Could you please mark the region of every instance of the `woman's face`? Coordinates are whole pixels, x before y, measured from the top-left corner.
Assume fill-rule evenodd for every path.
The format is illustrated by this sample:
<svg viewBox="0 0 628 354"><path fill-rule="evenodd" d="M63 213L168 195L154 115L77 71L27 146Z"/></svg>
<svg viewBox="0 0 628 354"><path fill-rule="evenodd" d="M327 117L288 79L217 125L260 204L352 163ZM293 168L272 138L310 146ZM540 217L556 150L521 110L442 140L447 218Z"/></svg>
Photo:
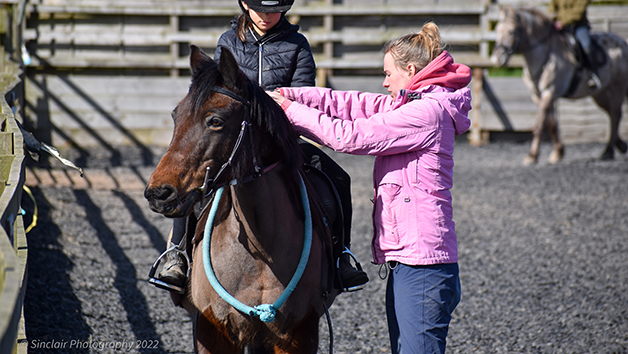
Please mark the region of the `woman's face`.
<svg viewBox="0 0 628 354"><path fill-rule="evenodd" d="M249 13L249 15L254 25L255 30L259 35L263 35L269 30L277 24L281 18L281 13L265 13L257 12L249 8L247 4L243 1L242 3L244 7Z"/></svg>
<svg viewBox="0 0 628 354"><path fill-rule="evenodd" d="M400 68L397 66L393 57L389 51L384 57L384 70L385 78L383 82L383 85L391 95L394 100L401 89L403 89L416 72L413 64L409 64L405 70Z"/></svg>

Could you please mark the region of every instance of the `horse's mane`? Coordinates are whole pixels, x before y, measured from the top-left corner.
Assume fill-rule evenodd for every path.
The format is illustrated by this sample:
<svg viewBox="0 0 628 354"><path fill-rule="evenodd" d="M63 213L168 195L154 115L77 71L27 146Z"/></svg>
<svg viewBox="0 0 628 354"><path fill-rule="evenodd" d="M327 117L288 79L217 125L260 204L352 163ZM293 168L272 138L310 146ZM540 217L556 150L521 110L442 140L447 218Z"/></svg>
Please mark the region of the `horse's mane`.
<svg viewBox="0 0 628 354"><path fill-rule="evenodd" d="M540 25L545 26L553 26L553 20L544 12L537 8L533 7L521 7L517 9L517 10L525 14L529 15L530 19Z"/></svg>
<svg viewBox="0 0 628 354"><path fill-rule="evenodd" d="M282 153L281 160L289 169L296 170L302 163L302 157L301 150L298 145L298 136L280 106L255 82L249 79L240 70L236 89L232 88L236 94L250 100L249 123L261 130L263 134L269 135ZM218 72L218 64L208 57L192 75L192 83L190 88L191 108L196 112L200 111L208 96L215 94L211 89L216 85L222 84L221 76ZM268 145L264 142L260 147L262 156L266 152L264 148ZM237 160L234 164L236 170L240 170ZM244 154L249 154L250 149L242 149ZM249 144L248 137L244 143Z"/></svg>
<svg viewBox="0 0 628 354"><path fill-rule="evenodd" d="M298 136L292 125L289 121L282 108L258 85L254 81L247 79L247 85L249 88L251 104L251 114L252 123L274 138L275 141L283 152L283 162L291 168L295 169L302 164L302 155L300 147L298 145Z"/></svg>

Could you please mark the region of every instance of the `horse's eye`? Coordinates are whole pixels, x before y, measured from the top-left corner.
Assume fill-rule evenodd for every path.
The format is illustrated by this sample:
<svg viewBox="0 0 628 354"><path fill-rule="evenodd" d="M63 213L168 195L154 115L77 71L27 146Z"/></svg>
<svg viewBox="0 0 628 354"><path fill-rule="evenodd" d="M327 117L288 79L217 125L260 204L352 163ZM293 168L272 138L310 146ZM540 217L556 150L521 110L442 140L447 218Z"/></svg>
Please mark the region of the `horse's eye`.
<svg viewBox="0 0 628 354"><path fill-rule="evenodd" d="M224 123L224 121L218 117L213 115L211 116L209 116L206 120L206 124L208 128L213 129L218 129L222 127Z"/></svg>

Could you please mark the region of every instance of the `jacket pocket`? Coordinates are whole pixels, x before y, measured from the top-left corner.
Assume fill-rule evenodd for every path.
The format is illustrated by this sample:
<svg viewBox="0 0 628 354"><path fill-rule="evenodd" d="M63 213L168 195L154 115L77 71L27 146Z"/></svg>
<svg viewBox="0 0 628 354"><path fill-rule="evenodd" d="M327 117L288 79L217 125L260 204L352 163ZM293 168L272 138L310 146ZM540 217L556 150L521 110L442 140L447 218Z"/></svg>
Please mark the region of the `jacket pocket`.
<svg viewBox="0 0 628 354"><path fill-rule="evenodd" d="M375 226L377 229L377 237L380 249L383 251L398 250L403 247L400 242L400 236L398 230L399 223L401 215L398 215L399 207L398 203L402 203L401 190L401 186L394 183L383 183L378 186L378 191L375 209Z"/></svg>

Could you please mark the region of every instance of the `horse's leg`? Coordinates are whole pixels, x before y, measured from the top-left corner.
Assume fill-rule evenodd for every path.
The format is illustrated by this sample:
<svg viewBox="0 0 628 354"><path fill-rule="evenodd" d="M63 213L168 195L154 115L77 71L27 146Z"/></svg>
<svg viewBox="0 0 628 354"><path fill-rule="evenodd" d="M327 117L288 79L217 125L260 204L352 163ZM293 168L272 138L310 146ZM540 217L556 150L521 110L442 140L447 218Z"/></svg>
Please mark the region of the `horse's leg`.
<svg viewBox="0 0 628 354"><path fill-rule="evenodd" d="M319 325L319 318L313 309L308 316L295 327L292 341L288 348L281 346L275 346L274 350L274 354L316 354L318 349Z"/></svg>
<svg viewBox="0 0 628 354"><path fill-rule="evenodd" d="M554 164L561 160L564 155L564 146L561 140L558 127L558 123L556 119L555 112L555 104L551 104L548 110L546 122L549 134L553 144L553 150L548 159L549 163Z"/></svg>
<svg viewBox="0 0 628 354"><path fill-rule="evenodd" d="M539 148L540 142L547 117L550 111L553 110L554 102L552 93L543 92L540 97L536 100L538 108L537 118L533 130L533 137L529 153L524 160L524 165L534 164L538 162Z"/></svg>
<svg viewBox="0 0 628 354"><path fill-rule="evenodd" d="M614 146L619 144L620 146L625 144L619 137L619 127L622 111L623 95L619 95L612 93L613 89L611 86L610 89L603 94L594 96L595 102L608 113L610 120L610 136L606 147L601 157L602 160L614 160Z"/></svg>
<svg viewBox="0 0 628 354"><path fill-rule="evenodd" d="M619 135L619 128L617 128L618 133L617 135L617 139L615 143L615 147L622 153L625 154L628 150L628 146L625 141L623 141ZM619 126L622 116L622 111L620 110L617 126ZM622 106L623 104L623 100L627 98L628 98L628 88L626 91L627 95L624 97L622 97Z"/></svg>
<svg viewBox="0 0 628 354"><path fill-rule="evenodd" d="M628 144L624 141L618 136L616 141L615 146L621 153L625 154L628 150Z"/></svg>
<svg viewBox="0 0 628 354"><path fill-rule="evenodd" d="M199 354L241 354L243 351L238 348L224 335L221 332L212 322L199 312L198 313L196 318L195 333L196 349Z"/></svg>

